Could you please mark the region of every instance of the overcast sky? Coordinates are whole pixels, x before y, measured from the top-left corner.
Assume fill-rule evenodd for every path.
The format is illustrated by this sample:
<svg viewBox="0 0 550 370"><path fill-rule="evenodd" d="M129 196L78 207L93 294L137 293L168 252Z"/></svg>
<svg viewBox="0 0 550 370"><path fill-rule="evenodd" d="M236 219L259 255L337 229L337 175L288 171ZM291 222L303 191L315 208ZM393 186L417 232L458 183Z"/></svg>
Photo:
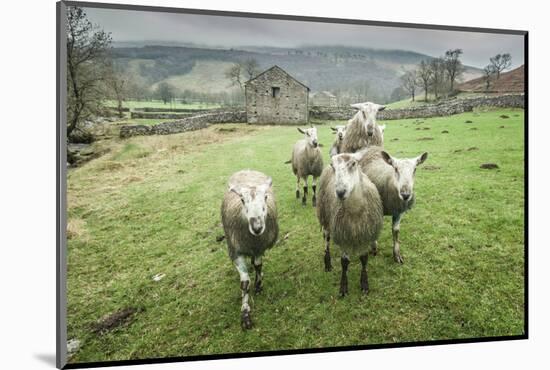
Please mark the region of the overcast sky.
<svg viewBox="0 0 550 370"><path fill-rule="evenodd" d="M433 56L442 55L446 49L462 48L464 52L462 59L465 64L480 67L486 66L490 57L498 53L508 53L512 55L513 67L523 64L523 36L467 32L430 30L359 25L335 24L247 18L165 13L123 10L85 8L88 17L93 23L97 23L106 31L111 32L114 42L137 41L156 41L156 44L169 43L193 43L210 46L221 47L257 46L296 47L307 45L341 45L383 49L400 49L413 51Z"/></svg>

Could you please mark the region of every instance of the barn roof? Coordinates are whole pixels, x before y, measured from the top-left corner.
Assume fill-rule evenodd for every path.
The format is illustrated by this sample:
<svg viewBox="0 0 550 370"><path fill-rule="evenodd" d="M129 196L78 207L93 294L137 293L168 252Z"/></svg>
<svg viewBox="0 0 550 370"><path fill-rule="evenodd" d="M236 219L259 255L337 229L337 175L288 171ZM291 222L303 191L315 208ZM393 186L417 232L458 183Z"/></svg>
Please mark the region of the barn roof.
<svg viewBox="0 0 550 370"><path fill-rule="evenodd" d="M257 77L252 78L245 82L245 86L246 85L250 82L271 71L275 69L277 69L281 71L293 80L299 84L304 87L309 91L310 90L309 87L299 81L283 69L280 67L276 65L273 66L261 73L256 76Z"/></svg>

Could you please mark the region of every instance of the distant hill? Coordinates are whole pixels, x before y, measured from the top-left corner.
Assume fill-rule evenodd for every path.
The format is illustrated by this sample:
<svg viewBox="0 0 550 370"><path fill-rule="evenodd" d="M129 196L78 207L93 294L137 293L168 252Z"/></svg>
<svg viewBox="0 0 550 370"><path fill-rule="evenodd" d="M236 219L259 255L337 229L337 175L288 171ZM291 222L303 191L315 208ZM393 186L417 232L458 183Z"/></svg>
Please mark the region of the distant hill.
<svg viewBox="0 0 550 370"><path fill-rule="evenodd" d="M503 93L523 93L525 90L525 82L524 65L523 65L509 72L501 73L499 80L494 79L490 82L489 91L486 91L486 84L483 77L473 79L460 84L456 88L463 92L480 92Z"/></svg>
<svg viewBox="0 0 550 370"><path fill-rule="evenodd" d="M232 63L252 58L256 59L262 71L276 64L314 91L348 92L362 89L367 85L368 96L388 96L400 83L399 78L404 72L413 68L423 59L430 59L430 56L405 50L383 50L351 47L331 46L316 46L298 48L244 47L237 49L220 49L189 46L144 46L138 47L130 45L126 47L114 47L113 52L115 63L151 90L162 81L170 82L178 89L206 93L228 92L237 88L231 87L224 73ZM467 66L464 77L468 79L480 76L481 70Z"/></svg>

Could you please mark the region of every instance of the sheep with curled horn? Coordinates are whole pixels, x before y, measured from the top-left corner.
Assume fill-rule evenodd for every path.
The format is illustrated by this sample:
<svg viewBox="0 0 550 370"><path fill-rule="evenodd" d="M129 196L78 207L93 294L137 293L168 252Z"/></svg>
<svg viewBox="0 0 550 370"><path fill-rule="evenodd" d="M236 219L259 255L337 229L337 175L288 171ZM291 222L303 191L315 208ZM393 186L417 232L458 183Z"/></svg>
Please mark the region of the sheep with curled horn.
<svg viewBox="0 0 550 370"><path fill-rule="evenodd" d="M368 282L367 268L369 245L376 243L383 225L383 212L382 203L377 188L362 171L359 162L365 154L365 150L354 153L345 153L336 155L331 158L331 164L324 169L319 182L319 203L317 209L317 216L323 231L325 246L325 271L330 271L332 267L330 259L330 240L340 247L342 272L340 284L340 296L345 296L348 292L347 271L351 256L359 256L361 267L360 287L363 293L367 294L369 289Z"/></svg>
<svg viewBox="0 0 550 370"><path fill-rule="evenodd" d="M413 158L400 159L393 157L380 147L371 147L367 149L365 156L361 160L360 164L363 171L375 185L381 197L384 211L384 215L392 216L393 257L396 262L403 263L403 258L400 252L400 243L399 239L400 223L403 214L413 207L416 200L414 189L415 176L417 166L423 163L428 158L428 153L425 152L418 156ZM373 255L377 252L376 244L373 244Z"/></svg>
<svg viewBox="0 0 550 370"><path fill-rule="evenodd" d="M334 127L331 127L332 132L336 135L336 137L333 144L331 148L330 147L329 156L331 157L342 152L341 150L346 131L346 126L344 125L338 125Z"/></svg>
<svg viewBox="0 0 550 370"><path fill-rule="evenodd" d="M250 257L255 271L255 294L262 292L262 257L266 251L274 246L278 236L278 230L277 211L271 178L261 172L249 170L242 170L230 176L228 189L224 196L221 208L221 217L230 258L239 273L242 297L241 308L241 324L244 329L249 329L253 326L250 314L249 295L250 280L245 258Z"/></svg>
<svg viewBox="0 0 550 370"><path fill-rule="evenodd" d="M384 110L385 106L370 102L361 103L351 104L351 107L359 111L348 121L345 138L342 144L342 153L352 153L370 146L383 146L383 132L381 128L376 122L376 118L377 112Z"/></svg>
<svg viewBox="0 0 550 370"><path fill-rule="evenodd" d="M300 133L304 134L304 139L299 140L294 144L291 160L292 166L292 170L297 179L296 190L296 198L300 199L300 181L304 180L302 203L305 207L306 203L308 190L308 177L312 175L312 189L313 193L312 202L314 208L316 205L316 187L317 181L323 169L323 163L322 154L319 145L317 134L317 129L312 125L308 129L297 128Z"/></svg>

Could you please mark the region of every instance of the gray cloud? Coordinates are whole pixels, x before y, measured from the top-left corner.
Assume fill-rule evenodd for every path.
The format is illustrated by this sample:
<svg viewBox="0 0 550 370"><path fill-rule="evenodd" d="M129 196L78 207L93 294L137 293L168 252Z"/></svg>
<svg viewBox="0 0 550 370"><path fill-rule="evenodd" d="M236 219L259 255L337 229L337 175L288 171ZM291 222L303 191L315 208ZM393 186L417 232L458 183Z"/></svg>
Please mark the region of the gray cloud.
<svg viewBox="0 0 550 370"><path fill-rule="evenodd" d="M116 42L133 41L154 41L158 43L191 43L219 47L260 46L289 47L297 47L305 45L339 45L385 49L403 49L436 56L451 48L460 48L464 50L463 60L465 64L482 67L488 63L489 57L499 53L507 52L511 54L514 67L523 64L523 36L483 33L402 28L280 20L167 13L107 9L85 8L90 20L111 33Z"/></svg>

